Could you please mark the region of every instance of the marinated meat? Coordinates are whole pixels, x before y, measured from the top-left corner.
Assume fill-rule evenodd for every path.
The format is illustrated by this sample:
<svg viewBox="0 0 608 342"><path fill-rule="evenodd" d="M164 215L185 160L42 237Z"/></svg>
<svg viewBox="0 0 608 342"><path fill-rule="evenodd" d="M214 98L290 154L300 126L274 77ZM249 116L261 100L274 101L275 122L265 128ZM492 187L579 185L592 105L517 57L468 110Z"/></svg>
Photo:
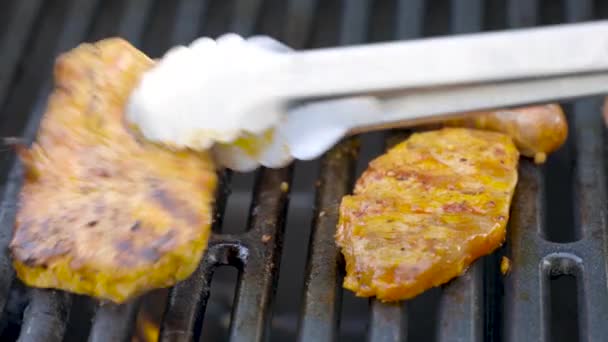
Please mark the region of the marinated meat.
<svg viewBox="0 0 608 342"><path fill-rule="evenodd" d="M548 104L535 106L480 112L475 115L466 116L466 118L449 121L447 125L490 130L505 133L511 137L522 155L534 158L536 163L544 163L548 154L555 151L566 141L568 134L567 120L561 107L556 104Z"/></svg>
<svg viewBox="0 0 608 342"><path fill-rule="evenodd" d="M440 285L459 275L477 258L493 251L503 243L511 200L517 180L518 152L510 137L501 133L462 128L446 128L439 130L415 134L383 155L372 161L356 184L353 195L343 197L336 240L346 260L346 273L344 287L363 297L374 296L383 301L393 301L411 298L432 287Z"/></svg>
<svg viewBox="0 0 608 342"><path fill-rule="evenodd" d="M153 61L125 41L118 39L107 39L94 44L84 44L59 57L54 70L55 86L35 141L31 148L21 148L19 153L25 167L26 179L20 195L14 235L10 247L17 275L29 286L60 289L107 299L119 303L153 288L170 286L187 277L194 271L206 247L212 219L211 208L216 185L216 175L212 161L207 154L188 151L173 152L139 139L124 125L123 111L127 98L143 72L152 67Z"/></svg>

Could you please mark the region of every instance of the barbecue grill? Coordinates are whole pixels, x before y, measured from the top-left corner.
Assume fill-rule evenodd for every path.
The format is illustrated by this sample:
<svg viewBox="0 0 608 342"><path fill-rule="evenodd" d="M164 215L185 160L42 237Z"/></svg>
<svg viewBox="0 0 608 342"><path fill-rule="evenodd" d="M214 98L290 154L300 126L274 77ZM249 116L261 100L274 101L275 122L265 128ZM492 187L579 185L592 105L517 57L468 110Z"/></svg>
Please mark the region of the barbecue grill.
<svg viewBox="0 0 608 342"><path fill-rule="evenodd" d="M14 275L6 248L11 236L22 169L8 148L0 154L0 173L3 194L0 216L0 341L110 341L145 340L158 331L159 341L223 340L322 341L339 340L402 341L604 341L608 335L608 322L606 189L604 127L600 113L601 99L593 98L566 104L571 131L568 143L541 167L523 159L519 169L520 179L514 199L506 244L498 252L477 261L462 277L405 303L391 304L356 297L341 288L343 261L333 241L340 198L351 191L353 181L370 159L407 132L384 132L348 139L331 150L319 161L299 163L281 170L262 169L253 174L222 174L212 238L205 256L194 275L169 290L157 291L124 305L103 303L58 291L25 288ZM123 36L151 56L158 57L171 45L188 42L201 35L216 36L229 30L243 35L267 34L297 49L381 41L608 18L608 4L602 1L580 0L545 1L535 0L340 0L181 0L177 1L149 0L9 0L0 2L0 136L23 136L30 142L34 136L51 87L51 68L56 55L83 42L114 35ZM513 262L509 273L501 274L499 264L503 254Z"/></svg>

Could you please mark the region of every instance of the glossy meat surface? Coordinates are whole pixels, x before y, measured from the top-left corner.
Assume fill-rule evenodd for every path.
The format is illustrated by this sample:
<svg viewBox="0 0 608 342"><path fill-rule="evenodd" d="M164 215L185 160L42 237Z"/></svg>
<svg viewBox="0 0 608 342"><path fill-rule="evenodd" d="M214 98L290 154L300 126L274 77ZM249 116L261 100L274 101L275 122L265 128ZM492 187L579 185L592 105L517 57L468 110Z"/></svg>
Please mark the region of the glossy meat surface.
<svg viewBox="0 0 608 342"><path fill-rule="evenodd" d="M123 120L123 109L128 96L143 72L153 66L153 61L125 41L118 39L109 39L92 44L84 44L58 58L54 71L55 85L35 141L30 149L22 148L19 153L25 167L26 179L20 195L14 235L10 247L18 276L29 286L61 289L120 302L154 288L170 286L187 277L195 270L206 247L210 231L212 205L216 184L214 165L207 153L173 152L139 139L127 129Z"/></svg>
<svg viewBox="0 0 608 342"><path fill-rule="evenodd" d="M411 298L432 287L440 285L459 275L477 258L493 251L504 241L511 200L517 180L518 152L510 137L500 133L461 128L446 128L439 130L415 134L383 155L372 161L355 186L354 195L343 197L340 209L340 216L336 240L346 260L346 273L344 287L363 297L374 296L384 301L393 301Z"/></svg>
<svg viewBox="0 0 608 342"><path fill-rule="evenodd" d="M548 155L563 145L568 135L568 124L562 108L557 104L541 105L481 112L468 116L464 119L450 121L447 125L456 126L461 126L488 130L505 133L510 136L522 155L533 158L537 164L544 163Z"/></svg>

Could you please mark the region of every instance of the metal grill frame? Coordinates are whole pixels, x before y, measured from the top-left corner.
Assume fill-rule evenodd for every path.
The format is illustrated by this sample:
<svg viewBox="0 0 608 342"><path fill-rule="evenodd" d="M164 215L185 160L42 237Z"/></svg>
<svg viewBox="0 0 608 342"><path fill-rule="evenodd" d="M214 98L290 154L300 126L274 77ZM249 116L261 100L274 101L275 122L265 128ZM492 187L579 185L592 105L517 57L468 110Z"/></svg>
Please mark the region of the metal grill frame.
<svg viewBox="0 0 608 342"><path fill-rule="evenodd" d="M443 288L439 306L437 341L476 341L502 339L509 341L544 341L549 339L547 290L550 274L568 274L577 276L579 295L579 329L582 340L599 341L608 333L607 248L606 215L605 132L599 113L599 101L591 99L575 102L572 134L577 153L574 179L576 228L581 232L579 241L564 243L551 242L542 237L545 226L543 169L523 159L519 170L520 178L513 204L506 246L497 254L476 262L466 273ZM244 234L213 234L205 257L192 277L171 289L160 333L160 341L189 341L199 336L214 269L221 264L239 267L240 275L231 321L230 338L236 341L260 341L268 337L272 303L277 281L289 192L282 191L281 183L291 184L293 167L279 170L259 170L247 230ZM357 159L357 138L340 143L322 158L312 224L298 337L302 341L332 341L338 336L341 297L342 263L340 254L333 241L340 198L351 191ZM4 134L14 129L6 112L11 95L22 96L28 92L26 87L11 88L32 32L44 5L42 0L14 1L7 32L0 44L0 101ZM59 291L31 289L29 306L25 309L20 341L61 341L64 335L73 296ZM22 182L20 165L11 157L2 159L0 166L5 169L2 204L0 208L0 274L0 313L4 310L14 276L7 250L15 217L16 199ZM89 341L126 341L132 335L139 299L125 305L102 304L98 307L90 332ZM65 20L53 47L55 55L75 46L86 37L102 0L67 0ZM371 315L368 330L369 341L402 341L407 339L407 326L407 304L384 304L371 299ZM288 0L282 41L296 48L307 47L319 0ZM372 0L351 0L342 2L342 17L338 45L365 43ZM154 0L131 0L126 2L115 29L117 34L138 45L141 41L154 5ZM396 0L395 40L421 37L429 0ZM172 44L187 42L198 36L201 17L209 0L180 0L177 5L175 25L171 34ZM451 0L451 33L475 32L483 28L484 2ZM263 4L261 0L235 1L230 30L245 35L253 34ZM536 25L540 0L507 0L507 23L510 28ZM49 78L35 92L23 134L30 142L34 137L51 85ZM593 18L592 0L563 0L567 22L586 20ZM215 226L220 228L228 192L229 174L224 173L217 202ZM502 252L513 260L513 271L504 278L497 273L496 261ZM490 292L497 287L504 287L504 298ZM495 315L504 306L504 321Z"/></svg>

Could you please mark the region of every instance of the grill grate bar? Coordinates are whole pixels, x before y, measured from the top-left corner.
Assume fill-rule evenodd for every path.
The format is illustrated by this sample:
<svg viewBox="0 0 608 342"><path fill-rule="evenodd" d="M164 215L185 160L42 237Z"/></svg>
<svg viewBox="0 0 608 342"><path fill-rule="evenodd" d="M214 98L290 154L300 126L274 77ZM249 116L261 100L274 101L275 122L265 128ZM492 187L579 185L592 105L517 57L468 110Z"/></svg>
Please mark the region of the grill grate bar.
<svg viewBox="0 0 608 342"><path fill-rule="evenodd" d="M343 15L342 18L340 31L339 42L342 45L360 44L366 41L369 23L371 5L370 0L352 0L344 3Z"/></svg>
<svg viewBox="0 0 608 342"><path fill-rule="evenodd" d="M383 303L377 300L371 300L371 323L369 327L369 331L368 340L378 342L404 341L406 337L406 321L404 313L404 308L402 303Z"/></svg>
<svg viewBox="0 0 608 342"><path fill-rule="evenodd" d="M507 4L507 22L509 27L516 28L532 26L536 25L538 20L539 14L539 0L509 0Z"/></svg>
<svg viewBox="0 0 608 342"><path fill-rule="evenodd" d="M467 33L481 31L482 27L483 9L483 5L482 0L471 0L467 1L451 0L451 21L450 25L452 34Z"/></svg>
<svg viewBox="0 0 608 342"><path fill-rule="evenodd" d="M354 173L357 148L354 140L349 140L337 146L325 154L321 162L320 174L311 234L309 244L308 262L306 268L305 275L303 309L299 327L299 333L298 340L303 341L328 341L336 339L341 296L340 283L340 273L341 255L334 241L334 236L338 220L338 210L342 196L349 194L354 178Z"/></svg>
<svg viewBox="0 0 608 342"><path fill-rule="evenodd" d="M17 66L19 59L23 53L29 33L33 27L42 4L42 0L34 0L30 1L14 1L15 8L9 18L8 29L2 37L3 39L0 45L0 108L3 105L8 92L8 88L12 81L14 75L17 70Z"/></svg>
<svg viewBox="0 0 608 342"><path fill-rule="evenodd" d="M438 341L483 341L483 280L484 266L483 259L479 259L461 276L451 281L443 290L439 306Z"/></svg>
<svg viewBox="0 0 608 342"><path fill-rule="evenodd" d="M301 48L306 45L310 38L310 34L312 31L312 26L314 22L314 17L318 4L318 0L289 0L287 7L287 11L285 23L286 27L285 32L285 40L293 48Z"/></svg>
<svg viewBox="0 0 608 342"><path fill-rule="evenodd" d="M280 170L262 169L259 174L250 215L249 231L246 235L246 248L241 245L239 249L239 256L244 264L237 290L230 327L230 338L234 341L260 341L264 339L270 323L270 309L275 290L282 248L282 242L286 212L288 201L288 191L283 188L282 184L290 184L292 176L292 166Z"/></svg>
<svg viewBox="0 0 608 342"><path fill-rule="evenodd" d="M200 17L204 18L203 12L208 8L208 0L181 0L178 4L176 18L178 18L172 34L172 42L175 44L188 44L193 39L197 37L201 26Z"/></svg>
<svg viewBox="0 0 608 342"><path fill-rule="evenodd" d="M427 0L398 0L397 5L396 39L400 40L403 39L420 38L423 34L424 21L427 5Z"/></svg>
<svg viewBox="0 0 608 342"><path fill-rule="evenodd" d="M593 0L565 0L565 5L564 3L565 8L566 20L569 22L576 22L580 21L589 20L593 18Z"/></svg>
<svg viewBox="0 0 608 342"><path fill-rule="evenodd" d="M135 327L135 321L140 302L141 300L137 299L132 302L121 305L111 303L101 304L96 313L88 340L90 342L119 341L130 341Z"/></svg>
<svg viewBox="0 0 608 342"><path fill-rule="evenodd" d="M71 295L61 291L52 290L30 289L31 297L30 302L24 312L24 320L18 342L36 342L40 341L51 342L62 342L66 327L66 322L68 318L72 299Z"/></svg>
<svg viewBox="0 0 608 342"><path fill-rule="evenodd" d="M540 255L539 246L536 236L541 230L544 197L540 170L528 160L520 160L519 179L512 205L510 222L507 230L510 253L510 257L514 266L510 274L505 279L505 326L506 341L541 341L541 329L543 325L540 317L541 305L540 300L542 293L540 293L541 272L539 268Z"/></svg>
<svg viewBox="0 0 608 342"><path fill-rule="evenodd" d="M242 35L250 35L254 31L260 12L262 5L263 0L251 0L247 1L235 1L234 13L232 17L231 28L230 30L235 33Z"/></svg>

